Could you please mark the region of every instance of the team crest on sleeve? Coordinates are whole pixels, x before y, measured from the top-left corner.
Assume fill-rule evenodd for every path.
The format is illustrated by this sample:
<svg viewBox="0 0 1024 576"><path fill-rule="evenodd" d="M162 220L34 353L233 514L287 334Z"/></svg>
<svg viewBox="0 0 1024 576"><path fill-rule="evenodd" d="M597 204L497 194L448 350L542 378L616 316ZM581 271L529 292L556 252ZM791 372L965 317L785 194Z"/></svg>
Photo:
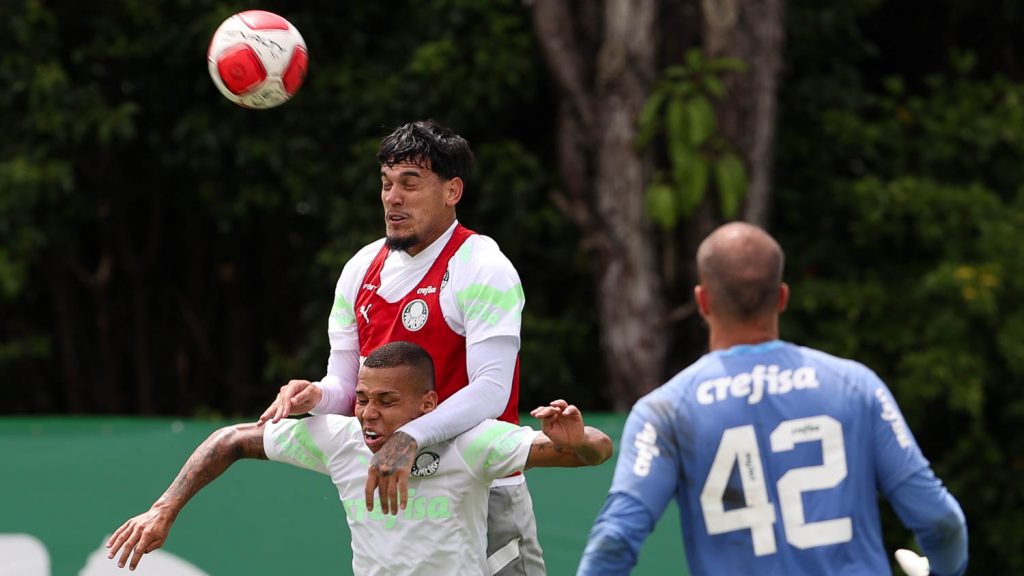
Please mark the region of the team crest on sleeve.
<svg viewBox="0 0 1024 576"><path fill-rule="evenodd" d="M426 451L419 453L413 463L411 475L419 478L431 476L437 471L439 464L439 455L433 452Z"/></svg>
<svg viewBox="0 0 1024 576"><path fill-rule="evenodd" d="M408 303L402 311L402 323L407 330L414 332L420 330L425 325L428 315L428 307L425 301L421 299L417 299Z"/></svg>

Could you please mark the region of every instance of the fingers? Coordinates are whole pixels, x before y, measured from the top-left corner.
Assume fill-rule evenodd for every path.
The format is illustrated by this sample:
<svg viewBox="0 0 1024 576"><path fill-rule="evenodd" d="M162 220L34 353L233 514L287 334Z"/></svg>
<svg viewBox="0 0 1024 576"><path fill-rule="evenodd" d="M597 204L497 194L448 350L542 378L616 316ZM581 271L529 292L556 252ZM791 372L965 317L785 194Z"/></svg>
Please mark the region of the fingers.
<svg viewBox="0 0 1024 576"><path fill-rule="evenodd" d="M374 493L378 485L378 476L377 469L371 466L369 470L364 491L367 511L372 511L374 508Z"/></svg>
<svg viewBox="0 0 1024 576"><path fill-rule="evenodd" d="M400 470L396 470L390 473L382 473L380 477L379 488L381 507L381 513L396 515L406 508L408 499L408 473L404 473Z"/></svg>
<svg viewBox="0 0 1024 576"><path fill-rule="evenodd" d="M153 546L151 539L144 536L136 546L128 569L134 571L144 555L159 546Z"/></svg>
<svg viewBox="0 0 1024 576"><path fill-rule="evenodd" d="M397 510L397 488L394 476L384 476L380 488L381 513L386 514L394 514Z"/></svg>
<svg viewBox="0 0 1024 576"><path fill-rule="evenodd" d="M400 502L400 509L404 511L407 507L408 499L408 474L400 474L398 480L398 491ZM396 508L394 512L397 515L399 511Z"/></svg>
<svg viewBox="0 0 1024 576"><path fill-rule="evenodd" d="M142 531L140 527L137 526L132 529L131 535L124 543L124 547L119 560L118 561L118 567L123 568L128 561L129 557L135 548L141 536ZM133 562L137 565L138 559Z"/></svg>
<svg viewBox="0 0 1024 576"><path fill-rule="evenodd" d="M106 546L111 549L108 553L108 559L112 559L117 554L124 542L130 534L130 529L126 530L130 521L122 525L111 537Z"/></svg>
<svg viewBox="0 0 1024 576"><path fill-rule="evenodd" d="M304 380L292 380L287 384L281 387L274 401L263 413L256 422L259 427L269 421L276 424L282 419L291 415L294 408L308 404L313 397L311 389L311 382Z"/></svg>
<svg viewBox="0 0 1024 576"><path fill-rule="evenodd" d="M260 416L257 422L257 426L261 426L264 424L274 416L276 412L276 408L278 405L276 399Z"/></svg>
<svg viewBox="0 0 1024 576"><path fill-rule="evenodd" d="M546 419L556 419L560 416L575 416L580 415L579 409L563 400L559 399L551 402L548 406L540 406L531 411L531 415L535 418L543 420Z"/></svg>
<svg viewBox="0 0 1024 576"><path fill-rule="evenodd" d="M408 504L408 481L409 471L400 470L383 470L371 464L366 482L364 494L368 511L372 511L375 504L374 500L375 492L379 497L380 510L382 514L398 515L401 510L405 510Z"/></svg>
<svg viewBox="0 0 1024 576"><path fill-rule="evenodd" d="M289 390L289 393L283 393L279 395L281 403L276 414L272 422L276 423L291 414L292 406L292 395Z"/></svg>

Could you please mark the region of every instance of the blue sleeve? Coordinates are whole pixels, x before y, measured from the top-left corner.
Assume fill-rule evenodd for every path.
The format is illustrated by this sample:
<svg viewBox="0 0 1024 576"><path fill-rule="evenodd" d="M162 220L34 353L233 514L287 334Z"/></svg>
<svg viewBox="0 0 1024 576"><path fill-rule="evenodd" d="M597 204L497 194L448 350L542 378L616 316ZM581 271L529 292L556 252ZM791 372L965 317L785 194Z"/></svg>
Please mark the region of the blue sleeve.
<svg viewBox="0 0 1024 576"><path fill-rule="evenodd" d="M625 574L635 563L638 550L676 492L679 476L679 468L671 415L676 413L659 404L669 401L655 394L636 403L625 424L616 468L609 496L592 530L578 574Z"/></svg>
<svg viewBox="0 0 1024 576"><path fill-rule="evenodd" d="M609 495L596 520L588 538L587 544L577 571L577 576L621 576L629 573L636 563L640 547L654 527L656 519L652 518L646 507L630 496L620 493L614 493Z"/></svg>
<svg viewBox="0 0 1024 576"><path fill-rule="evenodd" d="M681 418L674 407L663 404L670 404L670 400L653 393L635 405L625 424L618 458L610 492L628 494L647 508L653 518L659 518L675 493L679 482L680 468L674 430L677 419Z"/></svg>
<svg viewBox="0 0 1024 576"><path fill-rule="evenodd" d="M965 573L968 560L968 534L964 515L957 501L946 489L930 468L925 468L912 475L893 490L887 497L903 524L915 533L919 546L929 561L932 575L959 576Z"/></svg>
<svg viewBox="0 0 1024 576"><path fill-rule="evenodd" d="M884 494L888 494L912 475L928 467L929 463L921 451L895 400L886 385L872 372L866 370L866 378L871 396L870 401L876 468L876 481L880 491Z"/></svg>

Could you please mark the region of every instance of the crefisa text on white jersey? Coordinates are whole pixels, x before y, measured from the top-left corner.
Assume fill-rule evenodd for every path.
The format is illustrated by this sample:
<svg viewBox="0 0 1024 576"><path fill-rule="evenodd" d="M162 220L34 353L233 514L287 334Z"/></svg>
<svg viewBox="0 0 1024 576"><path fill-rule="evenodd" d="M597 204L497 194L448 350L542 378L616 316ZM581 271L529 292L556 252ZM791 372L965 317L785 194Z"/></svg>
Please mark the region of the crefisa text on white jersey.
<svg viewBox="0 0 1024 576"><path fill-rule="evenodd" d="M765 394L776 395L788 393L795 390L818 388L819 384L815 368L806 366L793 369L780 370L778 365L763 365L757 364L750 371L706 380L696 386L696 400L703 405L708 405L731 398L746 398L749 404L755 404L761 401Z"/></svg>

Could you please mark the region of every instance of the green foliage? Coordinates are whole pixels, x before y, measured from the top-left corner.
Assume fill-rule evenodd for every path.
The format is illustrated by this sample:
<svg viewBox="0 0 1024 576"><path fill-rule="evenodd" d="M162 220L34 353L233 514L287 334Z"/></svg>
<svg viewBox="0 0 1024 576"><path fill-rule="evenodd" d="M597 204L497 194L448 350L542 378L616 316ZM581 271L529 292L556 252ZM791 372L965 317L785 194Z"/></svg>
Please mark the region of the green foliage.
<svg viewBox="0 0 1024 576"><path fill-rule="evenodd" d="M890 385L929 460L964 507L971 533L971 573L1019 573L1024 571L1024 557L999 551L1024 549L1018 510L1024 494L1019 478L1024 466L1018 446L1024 445L1024 402L1015 385L1024 375L1024 321L1018 300L1024 291L1024 263L1019 249L1024 240L1024 85L999 76L977 80L971 54L954 52L947 72L918 79L888 76L872 91L850 82L842 94L825 89L849 72L849 59L792 84L784 97L779 190L774 227L788 251L787 274L793 296L782 326L785 337L868 363ZM902 529L886 532L892 546L909 544ZM871 49L853 41L850 51L866 55Z"/></svg>
<svg viewBox="0 0 1024 576"><path fill-rule="evenodd" d="M541 72L526 7L515 1L440 0L341 5L317 0L249 4L282 14L300 29L310 50L310 71L301 92L287 104L264 112L241 109L219 95L208 77L205 54L211 31L241 6L224 2L114 0L83 9L72 3L14 0L1 26L13 44L0 57L0 107L6 136L0 144L0 292L0 367L7 393L19 397L10 410L190 412L198 405L233 414L256 412L288 378L321 376L327 354L326 320L340 268L357 249L382 235L376 148L381 137L402 122L431 117L456 128L472 142L480 164L458 214L464 223L499 240L520 269L530 302L525 323L542 326L532 354L554 348L554 341L574 341L572 355L583 355L586 342L577 332L594 326L561 315L570 297L546 300L538 295L551 268L566 285L585 284L586 268L576 254L571 225L547 204L541 123ZM523 373L527 390L571 384L571 376L554 362L524 358ZM28 376L36 383L27 396L6 388ZM524 232L549 244L515 248ZM139 378L151 378L147 402Z"/></svg>
<svg viewBox="0 0 1024 576"><path fill-rule="evenodd" d="M687 51L684 64L668 66L647 101L640 117L636 145L641 148L652 145L660 135L670 168L667 175L659 170L647 190L648 211L654 221L664 230L672 230L679 221L690 217L708 193L709 184L714 183L718 194L720 211L725 219L736 217L746 189L746 172L742 163L718 132L712 101L724 95L722 77L725 73L742 71L745 65L733 59L705 59L699 49Z"/></svg>

